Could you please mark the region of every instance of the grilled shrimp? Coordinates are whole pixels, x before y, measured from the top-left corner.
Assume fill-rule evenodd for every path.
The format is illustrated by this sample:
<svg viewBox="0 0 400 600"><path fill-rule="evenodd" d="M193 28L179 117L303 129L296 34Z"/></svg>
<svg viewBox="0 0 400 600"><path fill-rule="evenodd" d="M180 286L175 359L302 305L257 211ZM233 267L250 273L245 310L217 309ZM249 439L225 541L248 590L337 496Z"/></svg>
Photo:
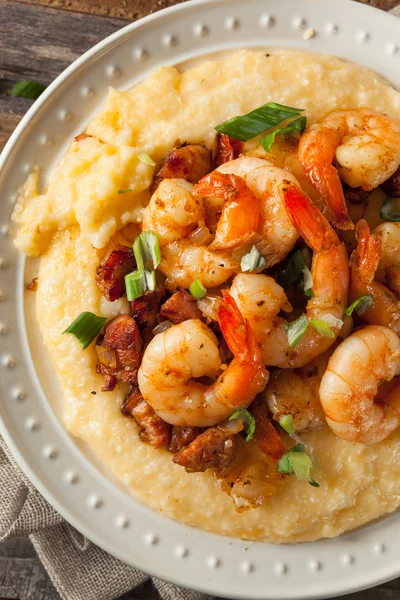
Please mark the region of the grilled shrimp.
<svg viewBox="0 0 400 600"><path fill-rule="evenodd" d="M264 388L268 379L268 373L262 361L260 350L249 324L241 315L232 297L226 292L218 311L218 322L224 337L234 357L228 367L223 370L216 337L204 323L197 319L187 320L155 336L146 349L138 374L139 388L144 398L163 420L174 425L211 426L228 417L238 408L247 407ZM215 378L215 382L208 386L195 380L204 376Z"/></svg>
<svg viewBox="0 0 400 600"><path fill-rule="evenodd" d="M373 234L380 240L382 249L381 257L376 272L376 279L381 282L387 285L388 288L400 296L400 256L399 252L400 244L400 222L385 222L378 226L373 230Z"/></svg>
<svg viewBox="0 0 400 600"><path fill-rule="evenodd" d="M383 394L378 391L380 384L385 381L389 382L400 373L400 341L397 335L387 327L369 325L355 332L340 344L330 358L327 369L322 378L320 389L320 398L326 417L327 423L336 435L350 442L369 444L378 443L390 435L400 424L400 385L395 381Z"/></svg>
<svg viewBox="0 0 400 600"><path fill-rule="evenodd" d="M397 169L400 163L400 125L388 117L369 110L341 110L327 115L321 122L310 127L301 137L299 147L299 159L311 183L319 190L326 202L333 223L340 229L353 229L353 224L348 214L342 187L341 179L353 188L360 187L367 191L374 189L389 178ZM331 163L336 159L338 165L336 169Z"/></svg>
<svg viewBox="0 0 400 600"><path fill-rule="evenodd" d="M279 168L260 158L242 156L235 160L225 163L205 178L206 186L201 179L194 191L204 196L214 197L219 193L220 185L220 174L230 174L241 178L252 193L259 201L260 217L258 231L262 241L259 249L266 259L269 267L281 261L293 247L299 236L286 212L278 189L283 180L288 180L300 187L298 182L291 173Z"/></svg>
<svg viewBox="0 0 400 600"><path fill-rule="evenodd" d="M308 363L331 346L338 335L348 297L349 273L347 251L328 222L309 198L290 181L282 183L281 192L284 205L295 226L314 253L312 262L313 296L307 304L307 319L327 320L334 323L331 329L335 335L331 338L321 337L313 327L309 326L294 350L289 346L287 336L283 326L285 319L277 314L282 310L289 312L291 307L282 288L271 277L261 274L239 274L234 278L230 292L235 299L242 314L249 322L261 347L262 357L266 365L277 366L284 368L298 368Z"/></svg>
<svg viewBox="0 0 400 600"><path fill-rule="evenodd" d="M153 195L143 217L143 230L151 230L157 233L163 257L159 270L167 276L167 286L174 288L178 286L188 288L195 279L199 278L206 287L215 287L225 282L232 274L235 268L240 271L240 257L251 248L252 235L257 230L259 221L259 201L238 177L220 175L219 185L226 190L226 196L213 244L211 234L204 225L204 208L201 198L192 194L193 186L184 180L163 180ZM222 249L239 250L239 260L222 253ZM240 255L240 249L247 240L247 244Z"/></svg>
<svg viewBox="0 0 400 600"><path fill-rule="evenodd" d="M352 301L369 293L373 299L373 305L362 316L363 320L369 323L389 327L400 336L400 299L387 286L375 279L375 275L382 256L382 239L386 238L386 233L383 237L384 225L388 232L392 223L384 224L376 229L378 235L371 234L367 222L362 218L357 224L356 230L357 242L357 248L352 254L350 262L351 270L350 297ZM388 261L397 260L391 257L393 248L389 244L389 240L385 239L386 252L385 259L381 268L381 274Z"/></svg>

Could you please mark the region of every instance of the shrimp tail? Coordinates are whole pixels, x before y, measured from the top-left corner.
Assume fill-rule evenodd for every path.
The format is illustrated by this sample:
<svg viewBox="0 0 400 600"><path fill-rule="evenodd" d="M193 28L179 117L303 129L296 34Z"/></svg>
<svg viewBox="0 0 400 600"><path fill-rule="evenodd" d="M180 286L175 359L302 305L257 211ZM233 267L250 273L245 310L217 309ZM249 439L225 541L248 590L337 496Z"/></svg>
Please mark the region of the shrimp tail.
<svg viewBox="0 0 400 600"><path fill-rule="evenodd" d="M337 229L344 230L350 230L354 229L354 224L349 216L341 182L336 169L331 165L327 165L323 168L320 167L316 168L311 167L305 170L310 181L315 187L321 191L326 203L332 223Z"/></svg>
<svg viewBox="0 0 400 600"><path fill-rule="evenodd" d="M199 195L205 197L211 197L223 199L227 201L234 199L242 192L248 189L243 179L236 175L232 174L225 174L216 170L201 179L193 188L193 195Z"/></svg>
<svg viewBox="0 0 400 600"><path fill-rule="evenodd" d="M223 336L235 358L237 358L244 362L250 362L254 364L260 364L264 367L262 359L261 351L254 334L247 319L243 318L233 297L225 290L223 290L223 300L218 311L218 322L222 332Z"/></svg>
<svg viewBox="0 0 400 600"><path fill-rule="evenodd" d="M333 245L337 245L340 243L338 237L325 217L306 194L297 186L292 182L288 180L284 180L279 187L279 191L286 210L294 226L310 247L315 252L328 249Z"/></svg>
<svg viewBox="0 0 400 600"><path fill-rule="evenodd" d="M369 284L373 281L382 253L382 244L381 239L371 233L368 223L365 219L361 219L357 224L356 228L357 248L353 253L351 259L351 263L358 271L361 281L365 284Z"/></svg>

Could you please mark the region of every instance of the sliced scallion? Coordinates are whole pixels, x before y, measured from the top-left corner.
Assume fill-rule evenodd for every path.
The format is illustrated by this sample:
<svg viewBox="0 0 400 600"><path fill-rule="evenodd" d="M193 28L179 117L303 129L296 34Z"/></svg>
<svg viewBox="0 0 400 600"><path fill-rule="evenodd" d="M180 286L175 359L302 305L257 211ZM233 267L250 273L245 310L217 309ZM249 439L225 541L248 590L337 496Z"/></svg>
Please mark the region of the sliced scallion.
<svg viewBox="0 0 400 600"><path fill-rule="evenodd" d="M201 281L197 278L192 282L192 283L189 288L189 292L198 300L199 300L205 296L207 292L207 290L203 285Z"/></svg>
<svg viewBox="0 0 400 600"><path fill-rule="evenodd" d="M332 339L335 338L335 333L333 332L325 321L318 319L310 319L309 323L317 332L321 337Z"/></svg>
<svg viewBox="0 0 400 600"><path fill-rule="evenodd" d="M307 481L314 487L319 487L319 484L312 479L310 475L310 471L313 465L310 457L306 454L304 444L298 443L292 448L282 457L278 463L278 472L285 474L295 474L297 479Z"/></svg>
<svg viewBox="0 0 400 600"><path fill-rule="evenodd" d="M135 271L130 273L125 276L125 283L126 293L128 301L132 301L140 297L148 290L154 291L156 284L155 271L149 271L145 269L143 272Z"/></svg>
<svg viewBox="0 0 400 600"><path fill-rule="evenodd" d="M83 349L86 349L98 335L105 324L108 318L97 316L96 314L89 312L83 312L73 321L69 327L62 332L63 334L68 333L73 334L79 341L82 345Z"/></svg>
<svg viewBox="0 0 400 600"><path fill-rule="evenodd" d="M142 153L138 155L139 160L151 166L155 166L156 164L147 153Z"/></svg>
<svg viewBox="0 0 400 600"><path fill-rule="evenodd" d="M242 408L237 410L229 417L229 421L236 419L240 419L242 421L245 431L247 435L246 442L250 441L253 437L255 432L256 425L254 417L246 408Z"/></svg>
<svg viewBox="0 0 400 600"><path fill-rule="evenodd" d="M354 301L351 305L345 309L345 315L350 316L355 311L357 315L361 316L363 314L369 310L374 304L374 300L372 295L364 295Z"/></svg>
<svg viewBox="0 0 400 600"><path fill-rule="evenodd" d="M293 425L293 418L291 414L280 417L279 422L280 425L291 437L295 435L295 431Z"/></svg>
<svg viewBox="0 0 400 600"><path fill-rule="evenodd" d="M400 222L400 198L394 198L388 197L383 204L380 210L380 217L385 221L396 222Z"/></svg>
<svg viewBox="0 0 400 600"><path fill-rule="evenodd" d="M118 194L124 194L132 192L133 190L129 188L125 189L122 189L118 190Z"/></svg>
<svg viewBox="0 0 400 600"><path fill-rule="evenodd" d="M305 115L294 120L285 127L283 128L279 128L264 136L260 139L260 143L263 147L266 152L270 152L273 144L277 135L292 135L298 133L302 134L304 132L307 122Z"/></svg>
<svg viewBox="0 0 400 600"><path fill-rule="evenodd" d="M305 265L303 269L303 290L305 295L309 297L313 297L314 296L313 289L313 278L311 272L306 265Z"/></svg>
<svg viewBox="0 0 400 600"><path fill-rule="evenodd" d="M241 268L242 272L250 272L257 271L263 269L266 265L266 261L262 255L254 245L250 252L242 257L241 262Z"/></svg>
<svg viewBox="0 0 400 600"><path fill-rule="evenodd" d="M294 349L301 338L308 328L309 323L305 314L302 314L298 319L294 321L289 323L283 321L283 326L287 334L288 342L289 346Z"/></svg>
<svg viewBox="0 0 400 600"><path fill-rule="evenodd" d="M273 103L267 103L252 111L244 115L234 117L216 126L215 129L219 132L227 135L235 139L243 141L247 141L253 138L267 130L278 125L290 117L298 116L304 109L293 108Z"/></svg>
<svg viewBox="0 0 400 600"><path fill-rule="evenodd" d="M10 96L21 97L27 98L35 100L43 93L46 88L46 86L40 83L30 80L19 80L8 93Z"/></svg>
<svg viewBox="0 0 400 600"><path fill-rule="evenodd" d="M153 270L156 269L161 261L161 251L159 245L157 234L151 231L144 231L136 238L133 245L133 249L137 265L138 271L142 273L149 262Z"/></svg>
<svg viewBox="0 0 400 600"><path fill-rule="evenodd" d="M311 268L311 253L308 247L304 245L304 247L290 255L284 262L278 273L278 283L285 289L286 289L297 283L304 275L304 270Z"/></svg>

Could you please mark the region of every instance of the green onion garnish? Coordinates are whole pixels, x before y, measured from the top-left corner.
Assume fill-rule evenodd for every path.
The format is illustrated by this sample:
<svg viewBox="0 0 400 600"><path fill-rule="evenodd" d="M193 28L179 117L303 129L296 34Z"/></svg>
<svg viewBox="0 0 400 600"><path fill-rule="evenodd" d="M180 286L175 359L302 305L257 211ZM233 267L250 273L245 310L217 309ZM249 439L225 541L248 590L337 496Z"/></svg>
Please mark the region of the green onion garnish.
<svg viewBox="0 0 400 600"><path fill-rule="evenodd" d="M305 314L302 314L298 319L294 321L289 323L283 321L283 326L287 334L288 341L290 348L294 349L301 338L308 328L309 323Z"/></svg>
<svg viewBox="0 0 400 600"><path fill-rule="evenodd" d="M308 271L311 266L311 254L310 250L306 245L304 247L290 255L284 262L282 267L278 270L278 282L285 290L296 283L303 277L305 282L304 272L306 268Z"/></svg>
<svg viewBox="0 0 400 600"><path fill-rule="evenodd" d="M97 316L96 314L89 312L83 312L73 321L69 327L62 332L63 334L70 333L76 337L82 345L85 350L98 335L105 324L108 318Z"/></svg>
<svg viewBox="0 0 400 600"><path fill-rule="evenodd" d="M268 103L244 115L234 117L216 126L215 129L219 132L227 135L235 139L243 141L247 141L253 138L267 130L278 125L287 119L294 116L298 116L304 109L293 108L274 103Z"/></svg>
<svg viewBox="0 0 400 600"><path fill-rule="evenodd" d="M400 198L394 198L388 197L383 204L380 210L380 217L385 221L396 222L400 222Z"/></svg>
<svg viewBox="0 0 400 600"><path fill-rule="evenodd" d="M131 301L142 296L147 290L155 290L156 285L156 281L155 272L144 269L142 272L138 271L131 272L125 276L125 283L126 293L128 301Z"/></svg>
<svg viewBox="0 0 400 600"><path fill-rule="evenodd" d="M374 304L374 300L372 295L364 295L354 301L350 306L345 309L345 315L350 316L355 311L357 315L361 316L363 314L371 308Z"/></svg>
<svg viewBox="0 0 400 600"><path fill-rule="evenodd" d="M247 409L243 408L237 410L229 417L229 421L236 419L240 419L242 421L245 431L247 435L246 438L246 442L250 441L253 437L255 432L256 425L254 417Z"/></svg>
<svg viewBox="0 0 400 600"><path fill-rule="evenodd" d="M285 127L283 128L279 128L273 131L260 139L260 143L267 152L270 152L273 144L277 135L291 135L297 133L301 134L304 132L307 122L306 116L302 116L294 120Z"/></svg>
<svg viewBox="0 0 400 600"><path fill-rule="evenodd" d="M147 153L142 153L138 155L139 160L151 166L155 166L156 164Z"/></svg>
<svg viewBox="0 0 400 600"><path fill-rule="evenodd" d="M198 300L199 300L205 296L207 292L207 290L203 285L201 281L197 278L192 282L192 283L189 288L189 292Z"/></svg>
<svg viewBox="0 0 400 600"><path fill-rule="evenodd" d="M304 444L298 443L283 456L278 463L278 472L285 474L294 474L298 479L307 481L314 487L319 487L319 484L312 479L310 475L310 470L313 464L309 456L306 454Z"/></svg>
<svg viewBox="0 0 400 600"><path fill-rule="evenodd" d="M251 272L259 270L265 268L266 262L264 258L261 254L257 249L256 246L253 246L250 252L242 257L241 262L241 268L242 272Z"/></svg>
<svg viewBox="0 0 400 600"><path fill-rule="evenodd" d="M280 425L291 437L295 435L295 431L293 425L293 418L291 414L280 417L279 422Z"/></svg>
<svg viewBox="0 0 400 600"><path fill-rule="evenodd" d="M161 261L161 253L157 234L151 231L144 231L136 238L133 247L134 254L139 272L143 273L147 262L151 264L152 269L156 269Z"/></svg>
<svg viewBox="0 0 400 600"><path fill-rule="evenodd" d="M41 95L46 88L46 86L40 83L29 80L19 80L8 93L10 96L21 97L27 98L35 100Z"/></svg>
<svg viewBox="0 0 400 600"><path fill-rule="evenodd" d="M118 194L123 194L128 193L133 191L132 189L128 188L126 189L122 189L118 190Z"/></svg>
<svg viewBox="0 0 400 600"><path fill-rule="evenodd" d="M312 297L314 296L313 287L313 278L311 272L306 265L305 265L303 269L303 288L304 294L308 297Z"/></svg>
<svg viewBox="0 0 400 600"><path fill-rule="evenodd" d="M321 337L332 339L335 338L335 333L333 332L325 321L318 319L310 319L309 323L317 332Z"/></svg>

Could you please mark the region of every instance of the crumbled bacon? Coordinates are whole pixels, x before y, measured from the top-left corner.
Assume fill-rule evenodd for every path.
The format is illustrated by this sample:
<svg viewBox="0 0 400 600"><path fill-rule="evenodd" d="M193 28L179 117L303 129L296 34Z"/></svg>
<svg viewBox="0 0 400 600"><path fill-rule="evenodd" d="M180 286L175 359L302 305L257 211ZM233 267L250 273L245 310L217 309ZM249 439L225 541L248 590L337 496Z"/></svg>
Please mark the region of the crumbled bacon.
<svg viewBox="0 0 400 600"><path fill-rule="evenodd" d="M181 426L173 426L172 428L171 437L168 448L169 451L175 453L179 451L183 448L187 446L196 439L197 436L201 433L201 429L197 427Z"/></svg>
<svg viewBox="0 0 400 600"><path fill-rule="evenodd" d="M137 371L139 367L142 347L142 339L137 325L134 319L129 315L120 315L108 323L105 328L104 333L97 338L96 347L100 346L104 350L109 351L109 354L114 357L114 364L108 360L106 365L101 361L96 368L97 372L102 374L105 378L105 383L102 390L107 391L113 390L117 382L125 382L137 385Z"/></svg>
<svg viewBox="0 0 400 600"><path fill-rule="evenodd" d="M171 430L171 426L160 418L149 404L144 399L137 387L131 387L126 396L123 404L120 410L127 416L131 416L141 428L139 435L141 440L149 443L155 448L160 448L169 444Z"/></svg>
<svg viewBox="0 0 400 600"><path fill-rule="evenodd" d="M350 202L353 204L364 204L367 200L371 193L371 192L364 191L361 187L353 188L349 186L343 185L344 194L346 201Z"/></svg>
<svg viewBox="0 0 400 600"><path fill-rule="evenodd" d="M161 307L160 311L161 315L173 323L177 324L190 319L201 319L202 314L197 305L196 300L188 291L183 290L173 293L172 295Z"/></svg>
<svg viewBox="0 0 400 600"><path fill-rule="evenodd" d="M30 282L25 285L26 289L30 291L36 292L38 288L38 277L34 277Z"/></svg>
<svg viewBox="0 0 400 600"><path fill-rule="evenodd" d="M282 442L280 437L268 417L265 405L261 401L257 400L251 405L250 410L255 420L255 427L254 440L262 451L269 457L277 461L286 453L286 449Z"/></svg>
<svg viewBox="0 0 400 600"><path fill-rule="evenodd" d="M80 142L80 141L89 137L94 137L84 132L78 135L73 138L75 142Z"/></svg>
<svg viewBox="0 0 400 600"><path fill-rule="evenodd" d="M121 244L116 244L103 258L96 272L96 282L102 293L108 301L114 301L122 296L125 292L125 287L124 276L136 268L136 263L134 258L133 251L128 247Z"/></svg>
<svg viewBox="0 0 400 600"><path fill-rule="evenodd" d="M200 144L189 144L181 147L173 149L166 157L161 168L155 178L155 184L159 183L163 178L181 178L192 183L196 183L204 176L211 171L212 167L211 162L211 152L204 146Z"/></svg>
<svg viewBox="0 0 400 600"><path fill-rule="evenodd" d="M217 474L228 466L233 461L235 450L235 441L234 436L222 431L215 427L211 427L196 437L192 442L177 453L173 458L173 462L185 468L187 473L202 472L210 468L214 469Z"/></svg>
<svg viewBox="0 0 400 600"><path fill-rule="evenodd" d="M390 195L389 196L397 198L400 197L400 166L391 177L383 183L381 187L382 187L386 194Z"/></svg>
<svg viewBox="0 0 400 600"><path fill-rule="evenodd" d="M243 151L243 143L239 140L232 138L225 134L217 134L217 148L215 158L215 167L219 166L238 157Z"/></svg>
<svg viewBox="0 0 400 600"><path fill-rule="evenodd" d="M131 305L132 307L132 315L138 325L140 330L142 331L146 329L150 330L153 329L156 324L161 302L165 294L164 288L158 285L154 291L147 290L142 296L132 301Z"/></svg>

